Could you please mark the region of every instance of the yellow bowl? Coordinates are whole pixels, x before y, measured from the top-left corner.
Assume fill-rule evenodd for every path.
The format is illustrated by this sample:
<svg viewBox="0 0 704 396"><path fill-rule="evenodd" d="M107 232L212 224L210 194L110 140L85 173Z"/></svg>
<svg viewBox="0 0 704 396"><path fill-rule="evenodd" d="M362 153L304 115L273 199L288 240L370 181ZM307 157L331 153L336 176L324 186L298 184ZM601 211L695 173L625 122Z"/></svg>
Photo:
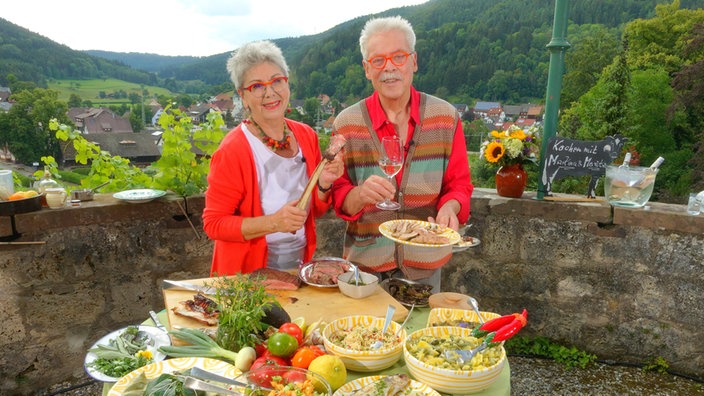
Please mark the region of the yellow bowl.
<svg viewBox="0 0 704 396"><path fill-rule="evenodd" d="M406 335L405 329L402 329L398 323L392 321L387 329L387 333L395 334L400 330L398 334L399 343L391 347L383 347L377 350L366 350L346 348L335 344L331 341L331 337L336 331L343 330L349 330L358 327L382 329L384 322L384 318L367 315L358 315L340 318L328 324L323 331L324 346L327 352L339 356L348 370L360 372L373 372L385 369L395 364L401 357L403 353L403 346Z"/></svg>
<svg viewBox="0 0 704 396"><path fill-rule="evenodd" d="M457 326L472 329L478 324L480 323L477 314L472 310L468 310L449 308L432 308L429 314L427 323L427 327L440 326L451 326L458 322ZM484 322L502 316L498 314L491 312L479 311Z"/></svg>
<svg viewBox="0 0 704 396"><path fill-rule="evenodd" d="M459 336L471 336L471 330L458 327L429 327L412 332L404 345L404 358L410 374L417 380L428 385L439 392L453 394L464 394L481 391L492 385L499 377L506 362L506 354L503 346L497 346L500 355L498 361L490 366L472 370L456 370L437 367L421 361L412 355L408 349L408 344L423 336L432 336L436 338L448 338L451 334ZM486 353L491 350L486 350L480 353Z"/></svg>

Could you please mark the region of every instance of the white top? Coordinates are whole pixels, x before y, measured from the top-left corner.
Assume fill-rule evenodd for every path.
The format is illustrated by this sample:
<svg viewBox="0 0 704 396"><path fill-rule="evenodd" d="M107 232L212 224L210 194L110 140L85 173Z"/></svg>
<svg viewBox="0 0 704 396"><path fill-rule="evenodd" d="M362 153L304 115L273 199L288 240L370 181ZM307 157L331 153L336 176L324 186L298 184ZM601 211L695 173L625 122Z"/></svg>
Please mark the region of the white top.
<svg viewBox="0 0 704 396"><path fill-rule="evenodd" d="M252 149L261 195L261 203L265 215L273 214L287 203L300 198L307 183L306 165L300 150L293 158L284 158L274 153L255 135L243 124L243 129ZM306 242L305 228L300 228L295 234L278 232L266 235L268 246L268 256L267 267L284 270L289 269L297 269L302 262L303 252Z"/></svg>

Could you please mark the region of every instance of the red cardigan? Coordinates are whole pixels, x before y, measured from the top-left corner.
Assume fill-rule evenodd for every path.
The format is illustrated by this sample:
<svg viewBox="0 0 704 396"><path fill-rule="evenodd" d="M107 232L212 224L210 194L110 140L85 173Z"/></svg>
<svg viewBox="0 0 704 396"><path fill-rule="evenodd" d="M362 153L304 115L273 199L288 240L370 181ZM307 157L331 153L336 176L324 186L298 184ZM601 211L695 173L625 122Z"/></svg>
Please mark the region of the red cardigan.
<svg viewBox="0 0 704 396"><path fill-rule="evenodd" d="M226 135L211 160L207 191L205 193L205 207L203 213L203 224L204 230L210 239L214 240L214 247L211 271L211 276L231 275L237 273L248 273L266 266L268 251L266 236L245 240L241 230L243 218L263 216L257 173L251 148L240 124ZM306 163L307 173L309 177L322 158L316 134L308 125L286 119L287 126L294 134ZM316 189L311 200L312 216L308 216L305 225L307 243L304 249L304 262L310 261L316 248L315 218L323 214L328 210L330 203L319 200Z"/></svg>

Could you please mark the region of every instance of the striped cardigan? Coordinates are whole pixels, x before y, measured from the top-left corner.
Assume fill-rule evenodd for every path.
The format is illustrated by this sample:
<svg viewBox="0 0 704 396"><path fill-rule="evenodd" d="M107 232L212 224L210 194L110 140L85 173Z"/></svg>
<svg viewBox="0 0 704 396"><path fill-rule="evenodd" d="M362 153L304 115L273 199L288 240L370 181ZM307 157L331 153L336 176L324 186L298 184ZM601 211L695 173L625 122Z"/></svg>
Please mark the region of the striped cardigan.
<svg viewBox="0 0 704 396"><path fill-rule="evenodd" d="M409 279L419 279L427 277L436 269L448 262L451 256L451 247L431 248L397 244L381 235L377 228L385 221L396 219L414 219L423 220L436 215L436 207L441 192L443 176L448 164L458 117L456 109L445 101L421 92L420 109L421 123L417 125L413 135L414 144L410 146L402 170L401 185L397 190L397 201L403 206L397 211L380 210L369 204L357 220L348 222L342 256L365 269L380 272L400 268ZM345 149L345 166L353 184L359 185L370 176L374 174L384 177L378 165L380 149L380 140L374 130L364 100L346 109L336 118L334 126L335 132L344 135L347 141Z"/></svg>

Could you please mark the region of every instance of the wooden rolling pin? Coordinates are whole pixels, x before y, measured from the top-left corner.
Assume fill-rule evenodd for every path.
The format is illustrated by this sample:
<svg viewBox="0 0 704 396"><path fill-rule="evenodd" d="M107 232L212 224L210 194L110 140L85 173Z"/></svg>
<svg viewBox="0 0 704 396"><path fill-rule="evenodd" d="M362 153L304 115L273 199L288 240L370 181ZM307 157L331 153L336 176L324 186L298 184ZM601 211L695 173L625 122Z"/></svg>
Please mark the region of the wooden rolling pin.
<svg viewBox="0 0 704 396"><path fill-rule="evenodd" d="M344 147L346 140L343 135L336 135L331 137L328 147L324 153L321 161L317 166L311 176L297 205L296 206L300 209L306 209L310 200L312 194L317 185L321 173L324 167L328 162L333 160L336 154Z"/></svg>

